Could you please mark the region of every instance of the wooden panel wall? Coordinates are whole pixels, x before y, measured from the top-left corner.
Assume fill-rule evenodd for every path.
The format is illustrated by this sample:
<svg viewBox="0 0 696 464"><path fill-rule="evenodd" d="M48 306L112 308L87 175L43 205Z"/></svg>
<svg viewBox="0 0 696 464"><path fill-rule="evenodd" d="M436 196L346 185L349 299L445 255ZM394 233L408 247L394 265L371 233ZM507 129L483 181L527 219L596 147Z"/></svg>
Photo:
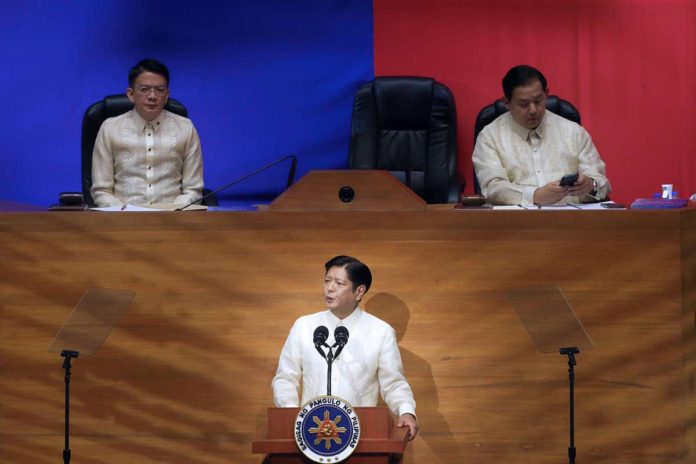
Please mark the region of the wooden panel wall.
<svg viewBox="0 0 696 464"><path fill-rule="evenodd" d="M46 464L59 461L63 444L63 374L60 357L47 351L48 344L87 287L129 288L138 292L132 305L97 355L76 359L72 372L73 463L256 463L262 459L250 453L251 438L262 434L267 406L273 405L270 385L280 349L295 317L322 309L323 262L337 254L354 254L372 267L375 278L365 309L390 322L398 332L406 373L415 391L422 432L409 448L405 462L554 463L566 461L568 441L567 361L559 355L539 353L504 296L504 290L546 283L561 287L596 345L578 356L576 396L576 444L580 462L621 464L694 462L696 417L694 389L694 259L696 210L681 212L530 212L436 211L401 213L137 213L112 215L93 213L7 213L0 216L0 462Z"/></svg>

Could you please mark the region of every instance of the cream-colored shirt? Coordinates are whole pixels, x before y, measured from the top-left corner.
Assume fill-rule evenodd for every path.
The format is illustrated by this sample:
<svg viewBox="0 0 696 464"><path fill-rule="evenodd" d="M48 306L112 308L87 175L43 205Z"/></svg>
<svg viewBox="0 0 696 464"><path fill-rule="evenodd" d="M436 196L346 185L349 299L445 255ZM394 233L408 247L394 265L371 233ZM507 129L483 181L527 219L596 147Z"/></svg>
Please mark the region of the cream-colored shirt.
<svg viewBox="0 0 696 464"><path fill-rule="evenodd" d="M341 324L349 330L349 339L344 349L332 365L332 394L342 398L355 407L376 405L379 392L392 412L397 416L408 413L415 415L415 402L412 391L403 374L403 367L394 329L385 322L357 308L350 316L341 321L328 310L301 317L294 324L281 352L277 372L272 383L275 404L279 407L297 407L304 404L314 397L327 394L327 362L317 351L313 343L313 332L321 324L329 329L329 337L326 342L331 346L334 342L334 329Z"/></svg>
<svg viewBox="0 0 696 464"><path fill-rule="evenodd" d="M107 119L102 125L98 133L93 154L92 181L91 193L96 206L119 206L124 204L143 205L158 203L172 203L185 204L201 198L203 186L202 157L199 137L191 120L164 110L155 120L147 122L134 109L119 116Z"/></svg>
<svg viewBox="0 0 696 464"><path fill-rule="evenodd" d="M597 194L593 197L567 196L557 204L579 203L605 198L610 190L610 184L605 172L605 165L596 149L588 132L581 126L547 110L537 129L531 131L515 122L510 112L505 113L483 128L477 139L473 155L473 161L482 194L493 204L532 205L535 190L553 181L558 181L565 175L577 172L595 180L597 184Z"/></svg>

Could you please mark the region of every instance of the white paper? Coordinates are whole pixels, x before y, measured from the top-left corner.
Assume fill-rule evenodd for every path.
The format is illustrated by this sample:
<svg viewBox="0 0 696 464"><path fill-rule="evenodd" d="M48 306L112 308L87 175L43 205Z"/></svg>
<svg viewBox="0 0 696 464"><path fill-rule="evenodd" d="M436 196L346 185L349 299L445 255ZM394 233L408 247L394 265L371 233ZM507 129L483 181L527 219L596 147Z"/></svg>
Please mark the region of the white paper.
<svg viewBox="0 0 696 464"><path fill-rule="evenodd" d="M98 207L91 208L89 209L95 211L114 212L150 212L163 211L162 209L142 207L140 206L132 205L128 205L122 206Z"/></svg>
<svg viewBox="0 0 696 464"><path fill-rule="evenodd" d="M542 206L540 207L536 205L509 205L493 206L493 210L523 211L529 210L530 211L564 211L587 210L594 210L607 211L613 209L626 209L624 208L606 208L602 206L602 203L614 203L610 201L599 203L578 204L558 205Z"/></svg>
<svg viewBox="0 0 696 464"><path fill-rule="evenodd" d="M90 208L90 210L96 211L115 212L149 212L170 211L174 211L186 205L169 203L159 203L146 206L140 206L128 204L124 206L98 207ZM196 211L207 210L208 206L194 204L187 207L181 211Z"/></svg>

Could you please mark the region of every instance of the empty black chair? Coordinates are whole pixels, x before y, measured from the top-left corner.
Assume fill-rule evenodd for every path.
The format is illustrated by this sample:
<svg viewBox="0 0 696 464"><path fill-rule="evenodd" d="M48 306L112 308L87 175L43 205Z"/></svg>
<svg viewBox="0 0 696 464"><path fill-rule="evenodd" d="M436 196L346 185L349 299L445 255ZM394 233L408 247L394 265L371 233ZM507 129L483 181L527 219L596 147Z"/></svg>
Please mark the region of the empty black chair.
<svg viewBox="0 0 696 464"><path fill-rule="evenodd" d="M474 145L481 130L500 116L508 111L508 110L502 98L483 108L478 114L476 118L474 133ZM546 109L556 114L574 122L581 124L580 114L574 105L568 101L554 95L548 95L546 103ZM480 187L475 171L474 173L474 189L477 194L481 193Z"/></svg>
<svg viewBox="0 0 696 464"><path fill-rule="evenodd" d="M461 189L457 173L456 111L453 96L447 87L430 78L416 77L378 77L361 86L355 95L352 118L349 163L350 169L380 169L388 171L408 186L428 203L456 203Z"/></svg>
<svg viewBox="0 0 696 464"><path fill-rule="evenodd" d="M85 112L82 123L81 154L82 189L83 197L83 202L94 207L94 202L91 196L92 176L92 157L97 135L102 123L108 118L118 116L132 109L134 105L125 94L105 96L104 99L89 106ZM165 106L166 110L184 117L188 117L187 109L175 99L169 98ZM214 196L203 202L209 206L217 206L217 202ZM204 190L203 195L210 191Z"/></svg>

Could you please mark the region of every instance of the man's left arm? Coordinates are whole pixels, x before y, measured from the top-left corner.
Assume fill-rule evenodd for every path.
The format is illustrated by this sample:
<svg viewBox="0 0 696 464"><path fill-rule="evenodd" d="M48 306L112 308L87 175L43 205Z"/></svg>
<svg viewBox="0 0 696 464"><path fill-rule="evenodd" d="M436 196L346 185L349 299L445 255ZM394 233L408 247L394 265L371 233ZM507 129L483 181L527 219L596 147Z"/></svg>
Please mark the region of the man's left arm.
<svg viewBox="0 0 696 464"><path fill-rule="evenodd" d="M390 329L383 342L377 373L381 394L385 402L392 412L399 417L398 427L409 427L409 440L413 440L417 434L419 429L415 411L416 405L411 387L404 376L402 362L394 331Z"/></svg>
<svg viewBox="0 0 696 464"><path fill-rule="evenodd" d="M183 159L182 174L182 183L181 194L176 197L174 203L183 204L187 204L202 197L203 183L203 177L202 156L200 140L197 132L195 126L191 125L191 133L187 142Z"/></svg>
<svg viewBox="0 0 696 464"><path fill-rule="evenodd" d="M578 155L578 170L580 177L575 185L569 191L569 195L578 194L582 194L583 200L588 201L606 198L611 189L609 181L606 175L606 166L599 154L588 132L582 127L577 137Z"/></svg>

